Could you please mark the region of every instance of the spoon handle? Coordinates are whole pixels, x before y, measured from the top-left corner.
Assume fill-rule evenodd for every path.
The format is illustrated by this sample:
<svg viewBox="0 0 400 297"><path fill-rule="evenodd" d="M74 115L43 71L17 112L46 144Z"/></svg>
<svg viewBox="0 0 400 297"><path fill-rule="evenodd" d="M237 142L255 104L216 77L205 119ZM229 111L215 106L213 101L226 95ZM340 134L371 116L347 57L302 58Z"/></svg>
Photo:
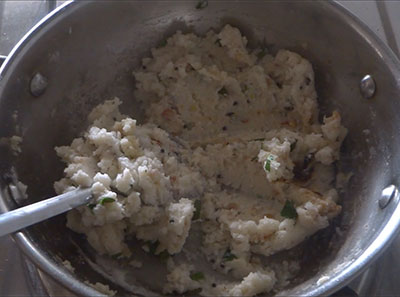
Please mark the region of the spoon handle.
<svg viewBox="0 0 400 297"><path fill-rule="evenodd" d="M91 188L79 189L81 188L75 190L22 207L5 213L0 215L0 237L12 233L21 229L55 216L87 203L91 198Z"/></svg>

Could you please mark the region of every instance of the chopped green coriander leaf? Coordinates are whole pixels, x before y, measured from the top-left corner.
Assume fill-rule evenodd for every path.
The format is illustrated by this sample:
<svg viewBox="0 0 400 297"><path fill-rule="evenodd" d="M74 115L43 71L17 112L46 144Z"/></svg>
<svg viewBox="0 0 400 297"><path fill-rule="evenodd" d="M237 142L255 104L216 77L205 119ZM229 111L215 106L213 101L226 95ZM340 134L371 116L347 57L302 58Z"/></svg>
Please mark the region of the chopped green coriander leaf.
<svg viewBox="0 0 400 297"><path fill-rule="evenodd" d="M296 219L298 216L296 209L293 202L289 200L287 200L282 210L281 211L281 216L287 218L292 219Z"/></svg>
<svg viewBox="0 0 400 297"><path fill-rule="evenodd" d="M257 55L258 60L259 59L262 59L267 53L267 51L263 48Z"/></svg>
<svg viewBox="0 0 400 297"><path fill-rule="evenodd" d="M203 9L207 7L208 5L208 0L201 0L197 3L196 8L197 9Z"/></svg>
<svg viewBox="0 0 400 297"><path fill-rule="evenodd" d="M222 40L218 38L215 42L215 44L219 46L220 47L222 47L221 41Z"/></svg>
<svg viewBox="0 0 400 297"><path fill-rule="evenodd" d="M269 172L270 172L270 160L267 160L264 165L265 170Z"/></svg>
<svg viewBox="0 0 400 297"><path fill-rule="evenodd" d="M167 44L167 40L163 40L160 44L160 47L165 47Z"/></svg>
<svg viewBox="0 0 400 297"><path fill-rule="evenodd" d="M218 94L223 95L221 96L226 96L228 93L225 87L222 87L218 92Z"/></svg>
<svg viewBox="0 0 400 297"><path fill-rule="evenodd" d="M232 253L231 253L230 249L227 249L223 256L222 260L225 261L231 261L238 258L237 257L237 256Z"/></svg>
<svg viewBox="0 0 400 297"><path fill-rule="evenodd" d="M199 281L204 279L205 278L203 273L201 272L195 272L191 274L190 273L190 278L195 281Z"/></svg>
<svg viewBox="0 0 400 297"><path fill-rule="evenodd" d="M269 155L267 158L267 159L264 164L264 169L269 172L270 172L271 168L271 163L274 159L274 156L273 155Z"/></svg>
<svg viewBox="0 0 400 297"><path fill-rule="evenodd" d="M92 203L91 203L87 205L88 208L92 210L95 208L96 204Z"/></svg>
<svg viewBox="0 0 400 297"><path fill-rule="evenodd" d="M245 92L248 90L248 87L245 83L242 88L242 91Z"/></svg>
<svg viewBox="0 0 400 297"><path fill-rule="evenodd" d="M195 207L194 213L192 219L192 220L196 220L200 219L200 217L201 209L202 205L200 200L195 200L194 205L194 209Z"/></svg>
<svg viewBox="0 0 400 297"><path fill-rule="evenodd" d="M104 205L106 203L111 203L117 201L113 198L109 197L102 197L98 203L101 205Z"/></svg>
<svg viewBox="0 0 400 297"><path fill-rule="evenodd" d="M159 254L159 256L160 260L164 262L170 257L170 254L165 250L163 251Z"/></svg>
<svg viewBox="0 0 400 297"><path fill-rule="evenodd" d="M159 241L150 241L146 242L146 243L149 249L149 253L153 254L154 255L156 251L158 246L159 246Z"/></svg>

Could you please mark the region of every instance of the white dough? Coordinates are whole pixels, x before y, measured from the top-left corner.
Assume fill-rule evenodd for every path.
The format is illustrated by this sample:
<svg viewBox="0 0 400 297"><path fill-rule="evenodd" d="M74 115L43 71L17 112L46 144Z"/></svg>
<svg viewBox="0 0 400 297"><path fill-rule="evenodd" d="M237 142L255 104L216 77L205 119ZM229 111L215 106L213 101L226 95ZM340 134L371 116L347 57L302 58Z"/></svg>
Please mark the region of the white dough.
<svg viewBox="0 0 400 297"><path fill-rule="evenodd" d="M199 224L203 233L201 251L214 269L233 278L232 282L218 283L209 275L202 275L201 279L193 279L192 273L199 272L193 263L179 263L169 262L164 293L184 292L201 288L200 295L251 296L276 289L278 285L287 284L289 276L298 270L298 263L284 262L281 267L264 267L259 260L260 255L268 256L295 246L319 230L328 226L330 220L341 212L334 183L334 162L340 159L339 149L347 131L342 125L339 113L335 111L319 123L313 69L309 62L294 52L281 50L274 56L267 54L262 56L263 48L250 52L246 46L247 40L238 29L227 25L219 33L209 32L203 37L179 32L169 38L165 46L152 49L152 57L143 59L143 67L134 72L137 88L135 96L143 105L146 115L146 122L139 126L135 120L119 113L120 100L116 98L96 107L89 117L91 126L68 146L57 147L56 152L66 164L65 177L53 185L59 194L80 187L92 187L94 197L91 203L69 212L67 226L77 232L85 234L90 244L101 254L131 256L131 250L124 240L132 235L143 242L143 248L150 252L148 242L155 244L154 254L167 253L171 255L181 253L193 225L193 216L200 214ZM196 199L201 205L201 211L196 210Z"/></svg>

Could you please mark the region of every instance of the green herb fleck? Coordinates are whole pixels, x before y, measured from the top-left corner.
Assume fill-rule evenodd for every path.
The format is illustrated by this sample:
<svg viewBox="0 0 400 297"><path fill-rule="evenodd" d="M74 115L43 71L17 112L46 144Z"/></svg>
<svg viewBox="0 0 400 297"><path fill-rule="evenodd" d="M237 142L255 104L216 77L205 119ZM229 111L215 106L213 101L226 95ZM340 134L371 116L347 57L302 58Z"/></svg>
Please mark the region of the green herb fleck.
<svg viewBox="0 0 400 297"><path fill-rule="evenodd" d="M165 47L167 44L167 40L163 40L160 44L160 47Z"/></svg>
<svg viewBox="0 0 400 297"><path fill-rule="evenodd" d="M159 245L159 241L150 241L146 242L146 243L149 249L149 253L153 254L154 256L155 254L155 253L157 249L157 248Z"/></svg>
<svg viewBox="0 0 400 297"><path fill-rule="evenodd" d="M245 83L242 88L242 91L245 92L248 90L248 87Z"/></svg>
<svg viewBox="0 0 400 297"><path fill-rule="evenodd" d="M222 47L221 40L219 37L215 42L215 44L216 44L220 47Z"/></svg>
<svg viewBox="0 0 400 297"><path fill-rule="evenodd" d="M274 156L273 155L269 155L267 158L267 159L264 164L264 169L269 172L270 172L271 168L271 163L274 159Z"/></svg>
<svg viewBox="0 0 400 297"><path fill-rule="evenodd" d="M194 209L195 207L194 213L192 219L192 220L196 220L200 219L200 217L201 209L202 205L200 200L195 200L194 205Z"/></svg>
<svg viewBox="0 0 400 297"><path fill-rule="evenodd" d="M96 204L92 203L88 204L87 207L91 210L93 210L95 208Z"/></svg>
<svg viewBox="0 0 400 297"><path fill-rule="evenodd" d="M100 205L104 205L106 203L111 203L117 201L113 198L109 197L102 197L99 202Z"/></svg>
<svg viewBox="0 0 400 297"><path fill-rule="evenodd" d="M201 272L195 272L191 274L190 273L190 278L195 281L199 281L204 279L205 278L203 273Z"/></svg>
<svg viewBox="0 0 400 297"><path fill-rule="evenodd" d="M232 253L231 253L230 249L227 249L223 256L222 260L226 262L229 261L233 261L231 260L237 259L237 256Z"/></svg>
<svg viewBox="0 0 400 297"><path fill-rule="evenodd" d="M291 152L294 151L295 147L296 149L297 140L297 138L292 144L291 142L290 149Z"/></svg>
<svg viewBox="0 0 400 297"><path fill-rule="evenodd" d="M296 219L298 216L296 209L293 202L289 200L287 200L282 210L281 211L281 216L287 218L292 219Z"/></svg>
<svg viewBox="0 0 400 297"><path fill-rule="evenodd" d="M163 251L159 254L159 256L160 260L164 262L167 261L170 256L170 254L165 250Z"/></svg>
<svg viewBox="0 0 400 297"><path fill-rule="evenodd" d="M223 96L227 96L228 94L228 93L225 87L223 87L218 91L218 95L219 94Z"/></svg>
<svg viewBox="0 0 400 297"><path fill-rule="evenodd" d="M262 59L267 53L266 49L264 47L257 55L258 59Z"/></svg>
<svg viewBox="0 0 400 297"><path fill-rule="evenodd" d="M196 6L196 9L203 9L207 7L208 5L208 0L202 0L198 2Z"/></svg>

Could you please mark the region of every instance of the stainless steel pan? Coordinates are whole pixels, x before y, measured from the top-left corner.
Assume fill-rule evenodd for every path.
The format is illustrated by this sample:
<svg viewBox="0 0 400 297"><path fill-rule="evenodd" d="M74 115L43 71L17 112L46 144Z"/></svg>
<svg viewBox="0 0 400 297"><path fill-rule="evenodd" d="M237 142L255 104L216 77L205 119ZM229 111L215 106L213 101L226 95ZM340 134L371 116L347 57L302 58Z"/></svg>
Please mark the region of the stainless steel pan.
<svg viewBox="0 0 400 297"><path fill-rule="evenodd" d="M212 28L221 28L226 22L238 26L250 40L250 47L264 42L272 49L287 48L299 52L313 63L316 74L317 89L323 113L336 107L340 110L349 133L343 149L342 166L353 169L354 175L348 189L342 197L343 215L329 228L317 234L299 248L304 264L300 275L286 291L278 294L313 296L330 294L347 284L379 256L397 232L400 221L400 208L397 188L400 169L400 115L400 65L390 50L364 25L338 4L325 1L210 1L205 9L196 9L196 1L123 1L95 2L83 1L65 4L45 18L28 33L14 49L0 69L0 137L8 137L15 134L23 135L22 152L17 158L3 147L0 153L1 197L0 202L3 212L17 207L18 195L10 193L9 186L17 178L27 184L29 199L21 203L29 203L54 195L52 183L61 177L63 166L54 153L54 146L68 143L86 127L86 117L90 109L104 100L116 95L124 100L123 111L141 120L142 110L132 97L134 83L131 72L151 49L177 30L203 33ZM83 281L108 283L122 295L128 293L125 289L109 281L82 260L82 254L93 260L90 250L83 239L66 228L64 216L60 216L15 234L14 238L23 252L41 269L75 294L89 296L98 294ZM155 290L158 282L156 270L151 264L144 267L140 275L135 275L138 285L149 290ZM368 100L360 93L359 82L366 74L370 74L376 82L376 93ZM38 72L49 81L42 95L31 93L30 82ZM76 269L74 273L68 272L60 263L67 258ZM335 230L340 227L340 235Z"/></svg>

